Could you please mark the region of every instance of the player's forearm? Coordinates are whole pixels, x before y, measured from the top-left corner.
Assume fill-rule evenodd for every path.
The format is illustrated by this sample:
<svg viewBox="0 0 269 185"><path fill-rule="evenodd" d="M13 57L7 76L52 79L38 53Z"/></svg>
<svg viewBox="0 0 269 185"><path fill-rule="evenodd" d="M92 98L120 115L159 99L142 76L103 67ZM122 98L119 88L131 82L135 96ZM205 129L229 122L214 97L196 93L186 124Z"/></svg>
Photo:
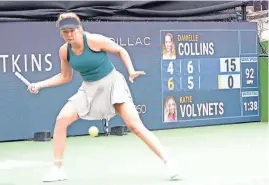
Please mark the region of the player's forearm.
<svg viewBox="0 0 269 185"><path fill-rule="evenodd" d="M135 70L132 63L131 59L128 53L125 49L122 49L120 52L120 56L125 66L126 67L129 74L132 74Z"/></svg>
<svg viewBox="0 0 269 185"><path fill-rule="evenodd" d="M46 88L56 86L62 85L71 81L71 78L67 77L66 77L60 73L46 80L42 81L39 82L41 86L41 88Z"/></svg>

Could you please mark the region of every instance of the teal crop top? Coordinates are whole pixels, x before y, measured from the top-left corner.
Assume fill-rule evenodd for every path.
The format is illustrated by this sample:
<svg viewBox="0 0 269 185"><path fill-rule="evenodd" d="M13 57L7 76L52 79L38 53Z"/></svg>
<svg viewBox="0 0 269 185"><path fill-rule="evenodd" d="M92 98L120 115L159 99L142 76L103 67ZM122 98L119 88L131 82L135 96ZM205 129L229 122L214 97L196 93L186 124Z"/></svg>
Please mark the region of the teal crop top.
<svg viewBox="0 0 269 185"><path fill-rule="evenodd" d="M73 53L72 49L70 44L68 44L68 61L72 68L80 73L84 81L95 81L100 79L104 77L108 74L114 69L114 65L112 63L109 59L107 53L102 51L98 52L94 51L90 49L87 43L86 35L84 32L83 36L84 50L82 54L81 55L77 55Z"/></svg>

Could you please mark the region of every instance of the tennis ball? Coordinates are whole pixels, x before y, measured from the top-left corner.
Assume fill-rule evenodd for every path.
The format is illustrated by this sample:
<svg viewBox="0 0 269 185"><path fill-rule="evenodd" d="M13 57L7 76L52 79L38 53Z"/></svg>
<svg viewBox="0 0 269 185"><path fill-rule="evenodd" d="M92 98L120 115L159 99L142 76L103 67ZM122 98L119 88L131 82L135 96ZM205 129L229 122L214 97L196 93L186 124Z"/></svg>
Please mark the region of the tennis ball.
<svg viewBox="0 0 269 185"><path fill-rule="evenodd" d="M98 136L99 132L98 128L95 126L91 126L88 131L90 136L94 137Z"/></svg>

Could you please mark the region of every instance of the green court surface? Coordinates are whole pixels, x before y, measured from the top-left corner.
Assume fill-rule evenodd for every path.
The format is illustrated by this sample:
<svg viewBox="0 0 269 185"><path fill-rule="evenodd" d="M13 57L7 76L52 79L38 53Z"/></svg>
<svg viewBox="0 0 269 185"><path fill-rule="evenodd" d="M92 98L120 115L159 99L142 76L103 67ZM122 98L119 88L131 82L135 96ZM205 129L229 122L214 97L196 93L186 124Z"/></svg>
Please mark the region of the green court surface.
<svg viewBox="0 0 269 185"><path fill-rule="evenodd" d="M65 169L69 179L65 181L49 183L47 184L69 185L167 185L173 184L184 185L269 185L268 168L268 123L249 123L247 124L239 124L203 127L178 129L157 131L153 132L161 141L169 153L175 161L175 163L182 172L182 179L178 181L171 181L167 180L165 168L161 162L137 137L130 133L125 136L105 136L93 138L89 136L73 137L68 137L67 149L65 155ZM42 182L42 176L51 168L48 164L52 159L52 142L20 141L22 142L8 142L0 143L0 185L35 185L46 184Z"/></svg>

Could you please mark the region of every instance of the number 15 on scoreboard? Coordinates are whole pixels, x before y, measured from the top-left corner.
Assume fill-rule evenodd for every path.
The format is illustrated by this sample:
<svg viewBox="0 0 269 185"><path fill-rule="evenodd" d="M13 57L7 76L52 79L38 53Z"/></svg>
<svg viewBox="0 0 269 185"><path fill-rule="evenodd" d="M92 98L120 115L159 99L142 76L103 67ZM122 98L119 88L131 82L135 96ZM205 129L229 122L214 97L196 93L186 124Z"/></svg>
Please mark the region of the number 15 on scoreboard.
<svg viewBox="0 0 269 185"><path fill-rule="evenodd" d="M220 58L220 72L240 72L240 59L239 57L237 58Z"/></svg>
<svg viewBox="0 0 269 185"><path fill-rule="evenodd" d="M236 58L220 58L220 72L225 74L222 74L218 75L218 89L231 89L240 88L241 86L241 81L240 72L241 68L240 63L240 58L238 57L234 57Z"/></svg>

